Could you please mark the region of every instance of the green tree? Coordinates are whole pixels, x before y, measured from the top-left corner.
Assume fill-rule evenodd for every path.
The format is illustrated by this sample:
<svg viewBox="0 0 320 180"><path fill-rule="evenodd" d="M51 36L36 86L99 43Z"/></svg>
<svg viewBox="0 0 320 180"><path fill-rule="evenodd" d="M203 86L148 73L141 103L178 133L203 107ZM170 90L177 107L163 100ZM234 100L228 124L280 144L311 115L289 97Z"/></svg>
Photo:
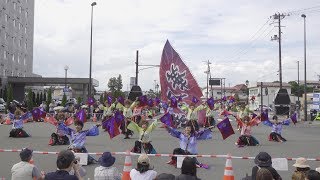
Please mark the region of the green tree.
<svg viewBox="0 0 320 180"><path fill-rule="evenodd" d="M7 99L7 103L9 103L13 101L13 91L12 86L13 85L9 84L6 95L7 97L6 101Z"/></svg>
<svg viewBox="0 0 320 180"><path fill-rule="evenodd" d="M36 104L36 96L34 92L32 92L32 96L33 106L37 105Z"/></svg>
<svg viewBox="0 0 320 180"><path fill-rule="evenodd" d="M50 87L47 93L48 94L47 97L46 103L47 111L48 113L49 109L49 105L52 101L52 91Z"/></svg>
<svg viewBox="0 0 320 180"><path fill-rule="evenodd" d="M82 97L79 96L77 99L77 103L80 104L82 101Z"/></svg>
<svg viewBox="0 0 320 180"><path fill-rule="evenodd" d="M34 106L32 105L34 105L33 100L33 93L31 89L28 89L27 92L27 107L30 112L32 110Z"/></svg>
<svg viewBox="0 0 320 180"><path fill-rule="evenodd" d="M104 101L103 102L104 98L103 94L100 95L100 101L99 99L100 103L103 103Z"/></svg>
<svg viewBox="0 0 320 180"><path fill-rule="evenodd" d="M45 103L47 99L46 96L46 92L44 92L43 97L43 101L45 101Z"/></svg>
<svg viewBox="0 0 320 180"><path fill-rule="evenodd" d="M40 96L39 92L37 92L36 99L36 106L39 106L40 104Z"/></svg>
<svg viewBox="0 0 320 180"><path fill-rule="evenodd" d="M295 81L290 81L289 83L291 86L291 93L295 95L296 96L302 97L302 94L304 94L304 85L297 85L299 84ZM314 88L312 87L308 87L307 85L307 93L313 92Z"/></svg>
<svg viewBox="0 0 320 180"><path fill-rule="evenodd" d="M40 104L44 101L43 98L43 93L41 91L40 96Z"/></svg>
<svg viewBox="0 0 320 180"><path fill-rule="evenodd" d="M5 86L3 94L4 101L8 102L7 99L7 86ZM7 102L7 104L8 104L8 103Z"/></svg>
<svg viewBox="0 0 320 180"><path fill-rule="evenodd" d="M116 85L116 89L117 91L121 91L123 87L122 80L122 78L120 74L119 75L116 80L117 84Z"/></svg>
<svg viewBox="0 0 320 180"><path fill-rule="evenodd" d="M109 90L114 98L116 98L120 96L124 96L124 93L121 91L123 86L122 82L122 78L120 74L119 75L117 78L115 77L110 78L108 84Z"/></svg>
<svg viewBox="0 0 320 180"><path fill-rule="evenodd" d="M66 94L64 94L62 99L61 104L63 106L65 106L67 102L67 98Z"/></svg>

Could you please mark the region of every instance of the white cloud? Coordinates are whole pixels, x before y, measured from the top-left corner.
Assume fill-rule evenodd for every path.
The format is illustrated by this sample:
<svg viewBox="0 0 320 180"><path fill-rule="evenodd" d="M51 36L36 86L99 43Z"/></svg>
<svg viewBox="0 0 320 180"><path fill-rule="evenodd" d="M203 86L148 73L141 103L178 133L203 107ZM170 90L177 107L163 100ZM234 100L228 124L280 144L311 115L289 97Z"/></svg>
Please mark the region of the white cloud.
<svg viewBox="0 0 320 180"><path fill-rule="evenodd" d="M160 63L162 51L166 38L170 41L192 72L201 86L206 86L205 61L209 59L212 63L212 72L214 77L226 77L226 85L243 83L247 80L252 81L271 81L278 80L278 47L277 42L271 42L270 38L273 34L277 34L276 27L270 34L266 34L273 28L267 24L265 33L255 42L250 44L250 38L274 12L287 12L292 10L315 6L318 2L314 0L303 2L297 0L291 1L272 1L262 2L245 0L232 2L219 0L213 1L209 0L201 1L166 0L162 1L148 0L137 0L105 1L99 0L94 8L93 33L93 77L101 82L98 89L106 90L108 79L122 74L125 91L129 82L129 78L135 75L135 66L136 50L139 50L139 58L140 64L156 65ZM64 65L69 65L68 77L88 77L89 71L89 54L91 2L83 0L36 0L35 12L34 57L34 72L46 76L53 76L64 77ZM303 19L298 15L286 17L283 21L283 77L284 81L295 80L297 75L296 61L300 60L301 75L303 71ZM318 30L320 13L307 14L308 56L308 79L315 79L315 74L320 67L319 59L320 35ZM139 71L139 83L144 90L154 89L154 80L159 81L159 73L157 68L152 68Z"/></svg>

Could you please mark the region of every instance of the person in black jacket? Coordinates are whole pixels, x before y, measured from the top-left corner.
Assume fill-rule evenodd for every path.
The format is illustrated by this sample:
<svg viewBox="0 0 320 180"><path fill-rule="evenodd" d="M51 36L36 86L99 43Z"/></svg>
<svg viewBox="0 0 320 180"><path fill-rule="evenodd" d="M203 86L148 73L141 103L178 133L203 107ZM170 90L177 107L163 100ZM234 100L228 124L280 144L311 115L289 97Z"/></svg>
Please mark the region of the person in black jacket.
<svg viewBox="0 0 320 180"><path fill-rule="evenodd" d="M273 179L278 180L282 180L281 176L278 173L272 166L271 156L267 153L265 152L261 152L256 156L254 161L257 166L254 166L252 169L252 180L256 180L257 172L259 169L264 168L270 171L273 177Z"/></svg>

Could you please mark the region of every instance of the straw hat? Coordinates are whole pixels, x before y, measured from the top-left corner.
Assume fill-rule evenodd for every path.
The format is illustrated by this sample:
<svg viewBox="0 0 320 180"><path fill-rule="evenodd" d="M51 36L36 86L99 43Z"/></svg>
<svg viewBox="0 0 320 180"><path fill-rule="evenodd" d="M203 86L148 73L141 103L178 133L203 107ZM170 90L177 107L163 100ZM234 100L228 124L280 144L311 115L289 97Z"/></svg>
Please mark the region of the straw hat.
<svg viewBox="0 0 320 180"><path fill-rule="evenodd" d="M306 168L311 167L305 162L307 162L306 158L301 157L296 159L296 163L292 165L295 167L302 168Z"/></svg>

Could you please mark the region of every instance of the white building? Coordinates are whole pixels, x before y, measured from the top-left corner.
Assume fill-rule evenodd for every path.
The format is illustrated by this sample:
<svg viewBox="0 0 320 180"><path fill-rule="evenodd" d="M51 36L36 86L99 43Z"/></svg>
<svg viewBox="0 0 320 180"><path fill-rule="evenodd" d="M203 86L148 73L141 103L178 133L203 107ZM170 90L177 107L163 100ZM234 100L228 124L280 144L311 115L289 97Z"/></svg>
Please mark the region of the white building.
<svg viewBox="0 0 320 180"><path fill-rule="evenodd" d="M257 83L249 84L249 105L250 109L257 109L261 103L261 94L263 98L263 105L266 105L272 108L273 110L274 106L274 100L280 88L280 83L278 82L262 82L262 94L261 91L261 82L255 82ZM291 85L283 82L282 84L282 88L287 90L288 93L292 102L293 98L289 95L291 95ZM253 100L250 99L255 99Z"/></svg>
<svg viewBox="0 0 320 180"><path fill-rule="evenodd" d="M238 85L231 87L222 87L221 89L221 86L213 86L208 88L208 97L212 97L215 99L220 99L224 96L228 97L229 96L234 96L237 94L239 98L239 100L245 102L247 98L247 96L246 92L247 88L245 84L238 84ZM206 88L202 88L202 91L205 99L207 96L207 88L205 87Z"/></svg>

